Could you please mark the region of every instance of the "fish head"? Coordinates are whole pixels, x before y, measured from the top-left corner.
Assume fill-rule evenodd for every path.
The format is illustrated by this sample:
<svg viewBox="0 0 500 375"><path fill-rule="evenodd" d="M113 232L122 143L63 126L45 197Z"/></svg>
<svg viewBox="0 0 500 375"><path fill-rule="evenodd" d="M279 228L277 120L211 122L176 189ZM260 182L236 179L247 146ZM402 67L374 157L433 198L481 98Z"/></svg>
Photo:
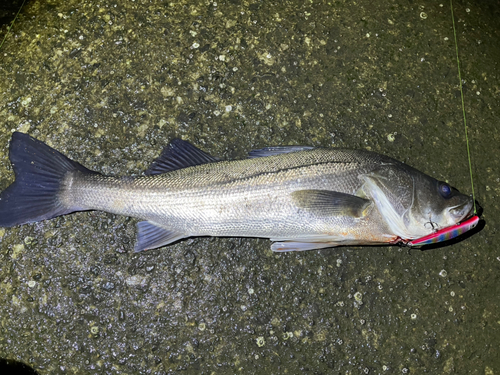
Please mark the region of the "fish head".
<svg viewBox="0 0 500 375"><path fill-rule="evenodd" d="M385 222L392 234L404 239L416 239L432 233L438 230L458 223L472 214L473 202L472 198L460 192L446 183L435 179L404 164L385 165L382 169L362 176L364 182L363 189L365 194L373 200L381 217Z"/></svg>
<svg viewBox="0 0 500 375"><path fill-rule="evenodd" d="M427 230L427 235L437 230L457 224L471 215L473 210L473 198L461 193L455 188L442 181L440 181L423 174L414 177L415 190L414 195L414 199L408 213L412 222Z"/></svg>

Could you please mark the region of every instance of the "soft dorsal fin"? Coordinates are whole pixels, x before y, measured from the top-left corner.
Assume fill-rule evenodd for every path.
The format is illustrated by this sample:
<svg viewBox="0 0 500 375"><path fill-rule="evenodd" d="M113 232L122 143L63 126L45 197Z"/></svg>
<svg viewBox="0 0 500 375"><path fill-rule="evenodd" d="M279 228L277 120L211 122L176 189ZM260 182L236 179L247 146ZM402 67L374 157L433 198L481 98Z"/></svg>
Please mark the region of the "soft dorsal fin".
<svg viewBox="0 0 500 375"><path fill-rule="evenodd" d="M202 164L210 163L218 161L217 159L199 149L188 142L180 139L174 139L164 148L160 156L155 160L153 162L150 167L145 173L147 175L153 175L160 174L184 168Z"/></svg>
<svg viewBox="0 0 500 375"><path fill-rule="evenodd" d="M250 151L248 155L249 158L254 158L271 156L296 152L314 149L316 147L308 146L275 146L271 147L267 147L260 149Z"/></svg>

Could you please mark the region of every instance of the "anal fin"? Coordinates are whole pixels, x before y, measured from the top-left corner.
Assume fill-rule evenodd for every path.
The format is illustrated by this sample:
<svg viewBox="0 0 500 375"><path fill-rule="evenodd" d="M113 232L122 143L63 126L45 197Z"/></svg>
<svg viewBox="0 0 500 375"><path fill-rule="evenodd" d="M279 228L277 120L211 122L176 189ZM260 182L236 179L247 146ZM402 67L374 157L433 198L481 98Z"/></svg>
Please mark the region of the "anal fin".
<svg viewBox="0 0 500 375"><path fill-rule="evenodd" d="M138 252L146 250L158 248L172 243L188 236L186 234L172 231L158 225L152 222L146 221L142 221L137 224L138 231L137 236L137 242L134 251Z"/></svg>

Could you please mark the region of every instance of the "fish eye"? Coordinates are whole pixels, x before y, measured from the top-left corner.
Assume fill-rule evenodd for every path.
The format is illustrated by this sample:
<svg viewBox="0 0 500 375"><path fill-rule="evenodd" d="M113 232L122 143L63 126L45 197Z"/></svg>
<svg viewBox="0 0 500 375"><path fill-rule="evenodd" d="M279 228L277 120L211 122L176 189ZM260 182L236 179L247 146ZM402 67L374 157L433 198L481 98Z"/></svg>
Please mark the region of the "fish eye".
<svg viewBox="0 0 500 375"><path fill-rule="evenodd" d="M451 197L450 196L452 195L452 191L451 187L447 184L443 182L441 182L438 187L439 192L442 197L446 199Z"/></svg>

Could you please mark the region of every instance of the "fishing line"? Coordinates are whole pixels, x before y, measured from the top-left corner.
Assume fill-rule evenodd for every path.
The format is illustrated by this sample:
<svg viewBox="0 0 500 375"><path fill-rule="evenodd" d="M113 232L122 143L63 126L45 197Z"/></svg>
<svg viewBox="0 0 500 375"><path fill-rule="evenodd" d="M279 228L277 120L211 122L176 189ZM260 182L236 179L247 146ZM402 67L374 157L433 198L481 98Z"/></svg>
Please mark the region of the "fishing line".
<svg viewBox="0 0 500 375"><path fill-rule="evenodd" d="M454 18L453 4L453 0L450 0L450 5L452 21L454 37L455 44L455 48L457 64L460 90L462 107L465 134L467 151L469 168L471 184L474 211L474 215L477 213L476 208L473 178L472 170L470 149L469 144L468 133L468 129L466 121L466 115L464 103L464 96L463 92L461 75L459 55L458 50L458 46L456 30Z"/></svg>
<svg viewBox="0 0 500 375"><path fill-rule="evenodd" d="M10 26L8 27L7 32L2 41L0 44L0 50L3 45L7 37L10 32L10 31L14 24L20 12L23 7L26 0L24 0L15 17Z"/></svg>

